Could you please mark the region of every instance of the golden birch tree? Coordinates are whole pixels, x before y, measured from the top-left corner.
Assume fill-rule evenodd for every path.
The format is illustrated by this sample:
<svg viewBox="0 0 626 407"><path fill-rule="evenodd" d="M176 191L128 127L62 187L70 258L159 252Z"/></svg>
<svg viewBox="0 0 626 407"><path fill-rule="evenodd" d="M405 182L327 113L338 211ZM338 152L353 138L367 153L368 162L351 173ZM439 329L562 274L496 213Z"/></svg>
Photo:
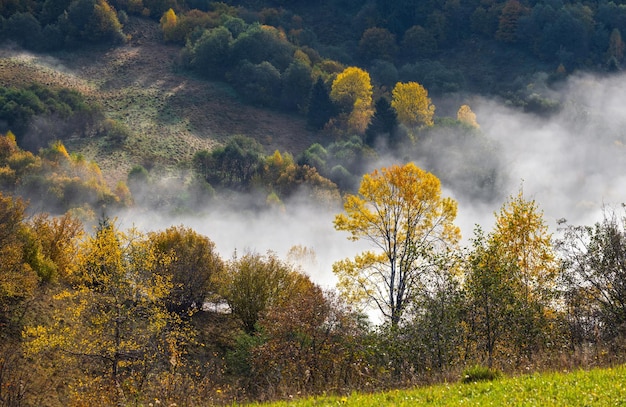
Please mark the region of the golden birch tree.
<svg viewBox="0 0 626 407"><path fill-rule="evenodd" d="M169 8L163 15L160 20L161 27L165 41L173 41L180 40L177 35L176 30L178 23L178 19L176 14L172 8Z"/></svg>
<svg viewBox="0 0 626 407"><path fill-rule="evenodd" d="M457 120L462 123L474 128L478 129L480 127L476 120L476 116L471 109L469 105L465 104L458 109L457 115Z"/></svg>
<svg viewBox="0 0 626 407"><path fill-rule="evenodd" d="M554 293L559 266L552 245L551 236L535 201L526 199L521 190L518 194L509 198L496 215L496 223L493 231L486 237L478 228L474 242L474 249L469 255L465 285L470 311L468 315L471 320L472 333L479 354L484 354L490 367L497 362L510 363L511 353L519 359L529 358L547 342L555 313L553 306Z"/></svg>
<svg viewBox="0 0 626 407"><path fill-rule="evenodd" d="M406 83L398 82L395 86L392 92L392 100L391 105L396 111L398 120L402 123L408 126L413 127L420 125L431 126L434 124L433 119L435 108L431 100L428 96L428 92L421 84L414 82L410 82Z"/></svg>
<svg viewBox="0 0 626 407"><path fill-rule="evenodd" d="M543 213L534 200L526 200L521 189L517 196L511 196L508 201L504 204L496 218L496 223L493 238L499 242L502 248L507 254L515 259L518 273L517 278L527 301L538 301L545 306L549 303L559 269L552 243L552 236L543 219Z"/></svg>
<svg viewBox="0 0 626 407"><path fill-rule="evenodd" d="M460 238L460 229L453 224L457 211L457 204L452 198L442 197L440 181L436 176L421 169L411 162L403 166L396 165L364 175L357 195L348 194L344 201L344 212L335 217L334 225L337 230L350 232L350 240L366 240L376 249L358 255L353 259L346 259L333 264L333 271L339 279L338 286L343 295L353 302L361 302L374 305L393 326L398 326L404 312L421 289L424 275L435 267L435 258L457 244Z"/></svg>
<svg viewBox="0 0 626 407"><path fill-rule="evenodd" d="M348 113L347 123L350 128L361 134L364 133L374 112L372 95L373 93L370 76L366 71L356 67L348 67L336 77L332 85L330 95L331 100L338 104L344 112Z"/></svg>
<svg viewBox="0 0 626 407"><path fill-rule="evenodd" d="M490 245L498 248L498 258L509 260L507 283L515 295L513 307L513 318L509 324L516 328L511 331L509 343L514 346L519 357L530 357L543 346L550 334L550 322L555 316L553 302L560 265L557 260L552 244L552 236L543 219L543 214L535 201L526 199L521 191L515 196L511 196L496 216L496 224L490 238Z"/></svg>

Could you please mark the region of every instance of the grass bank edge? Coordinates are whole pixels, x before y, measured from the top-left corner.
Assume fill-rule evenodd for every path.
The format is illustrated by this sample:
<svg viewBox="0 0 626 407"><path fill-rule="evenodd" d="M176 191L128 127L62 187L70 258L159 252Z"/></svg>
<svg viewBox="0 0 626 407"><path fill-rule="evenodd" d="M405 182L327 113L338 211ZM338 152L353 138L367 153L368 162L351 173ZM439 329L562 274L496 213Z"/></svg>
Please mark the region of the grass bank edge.
<svg viewBox="0 0 626 407"><path fill-rule="evenodd" d="M395 406L400 407L422 405L436 406L481 405L529 406L533 405L552 406L626 406L626 365L618 365L613 367L584 370L580 369L567 372L553 372L535 373L505 377L497 380L468 383L454 382L430 386L368 394L364 393L355 393L345 396L321 396L303 399L297 399L268 403L254 403L247 406L279 407L288 406L304 407L319 406Z"/></svg>

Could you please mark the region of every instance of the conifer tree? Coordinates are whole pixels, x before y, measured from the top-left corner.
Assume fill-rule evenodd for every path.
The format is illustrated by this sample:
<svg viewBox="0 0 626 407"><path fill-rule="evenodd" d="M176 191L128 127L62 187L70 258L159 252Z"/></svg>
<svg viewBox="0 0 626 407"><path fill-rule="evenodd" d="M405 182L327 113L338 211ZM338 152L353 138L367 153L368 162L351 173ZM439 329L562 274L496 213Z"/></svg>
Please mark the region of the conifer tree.
<svg viewBox="0 0 626 407"><path fill-rule="evenodd" d="M389 141L389 144L396 144L397 114L387 99L381 96L375 104L375 112L366 131L366 143L371 146L374 146L379 136L386 135Z"/></svg>
<svg viewBox="0 0 626 407"><path fill-rule="evenodd" d="M308 109L307 122L309 126L315 129L322 129L330 119L338 113L338 110L330 98L329 93L321 77L320 77L314 85L312 89Z"/></svg>

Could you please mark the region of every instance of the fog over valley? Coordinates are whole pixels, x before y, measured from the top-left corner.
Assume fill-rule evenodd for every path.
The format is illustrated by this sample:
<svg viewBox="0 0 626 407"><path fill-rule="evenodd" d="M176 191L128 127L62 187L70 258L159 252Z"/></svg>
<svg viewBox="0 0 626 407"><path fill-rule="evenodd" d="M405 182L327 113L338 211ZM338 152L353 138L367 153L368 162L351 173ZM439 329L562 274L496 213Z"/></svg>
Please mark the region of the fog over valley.
<svg viewBox="0 0 626 407"><path fill-rule="evenodd" d="M494 215L509 196L515 195L522 187L525 197L535 200L544 214L544 220L553 233L557 233L557 221L564 219L571 225L591 225L600 220L604 205L617 207L626 200L626 162L624 155L626 104L622 97L626 90L626 77L622 75L600 78L587 75L574 75L556 91L540 90L551 99L561 103L561 110L548 118L523 112L518 108L503 105L498 100L475 97L469 98L482 132L497 150L495 156L471 157L475 153L471 146L449 154L453 146L443 144L430 147L429 156L416 158L416 164L430 171L433 163L455 174L457 164L462 172L466 161L495 160L493 168L499 168L495 195L490 199L466 193L474 187L472 179L463 179L459 188L442 181L443 194L458 200L457 224L460 228L465 246L473 236L474 225L479 224L487 233L494 226ZM174 225L184 224L209 237L225 259L246 251L263 253L270 250L285 259L292 246L303 246L313 251L315 259L303 262L302 267L317 282L327 288L333 287L336 280L332 272L332 264L338 260L352 256L368 248L366 242L349 242L347 233L334 231L333 218L342 208L324 208L307 203L306 198L286 202L284 211L272 209L255 212L237 209L233 210L224 205L208 206L201 215L173 216L165 213L133 211L117 215L123 227L135 225L142 229L155 230ZM401 163L408 158L384 154L384 158L372 167Z"/></svg>
<svg viewBox="0 0 626 407"><path fill-rule="evenodd" d="M518 404L605 404L626 399L617 371L626 361L626 45L626 2L496 0L404 1L368 0L290 1L194 0L0 0L0 406L222 406L272 403L370 405L411 404L502 404L497 393L474 390L503 388L506 401ZM454 398L439 397L439 388Z"/></svg>

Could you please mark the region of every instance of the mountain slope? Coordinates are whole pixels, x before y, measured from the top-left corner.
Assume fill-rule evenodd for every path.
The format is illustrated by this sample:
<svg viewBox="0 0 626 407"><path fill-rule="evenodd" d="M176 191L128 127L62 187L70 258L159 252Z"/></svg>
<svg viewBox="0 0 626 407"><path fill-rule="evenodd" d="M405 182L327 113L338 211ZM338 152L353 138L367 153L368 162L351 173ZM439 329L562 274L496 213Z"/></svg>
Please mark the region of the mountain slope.
<svg viewBox="0 0 626 407"><path fill-rule="evenodd" d="M270 152L277 149L298 153L314 142L314 134L306 130L304 118L248 105L239 101L234 91L225 84L208 82L189 75L177 69L176 61L180 48L163 44L160 40L160 29L157 23L142 19L131 19L124 29L131 39L126 45L113 48L100 47L72 52L57 53L53 57L26 53L11 48L0 51L0 84L7 86L33 81L50 86L59 86L78 90L90 100L102 105L106 117L122 122L130 131L130 137L118 147L105 139L91 138L64 140L70 151L82 153L85 157L97 161L110 184L123 180L131 166L139 164L161 171L184 168L197 150L209 149L236 134L243 134L257 139Z"/></svg>

